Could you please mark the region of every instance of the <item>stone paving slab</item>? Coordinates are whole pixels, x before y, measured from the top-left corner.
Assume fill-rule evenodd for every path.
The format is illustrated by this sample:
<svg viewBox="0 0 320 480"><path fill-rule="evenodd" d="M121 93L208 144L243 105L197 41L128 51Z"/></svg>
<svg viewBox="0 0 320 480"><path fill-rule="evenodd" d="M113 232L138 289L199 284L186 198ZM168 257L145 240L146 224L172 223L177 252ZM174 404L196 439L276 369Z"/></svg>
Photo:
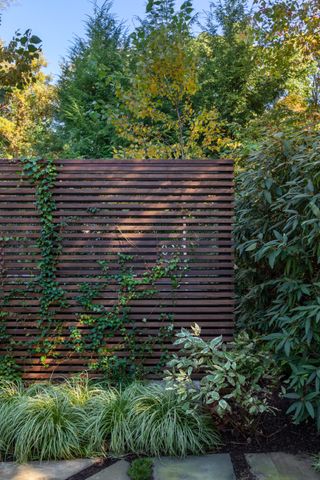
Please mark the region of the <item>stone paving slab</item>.
<svg viewBox="0 0 320 480"><path fill-rule="evenodd" d="M95 463L95 460L91 459L78 459L80 460L61 461L39 462L28 462L30 463L20 465L13 462L0 462L0 480L65 480L71 476L82 471Z"/></svg>
<svg viewBox="0 0 320 480"><path fill-rule="evenodd" d="M257 480L320 480L320 474L316 472L312 467L312 459L305 455L295 455L279 452L269 453L246 454L246 458L253 474L256 476Z"/></svg>
<svg viewBox="0 0 320 480"><path fill-rule="evenodd" d="M125 461L126 460L122 460L117 462L103 470L95 474L91 477L90 476L90 480L130 480L127 474L128 469L130 465L129 462Z"/></svg>
<svg viewBox="0 0 320 480"><path fill-rule="evenodd" d="M183 459L179 459L166 457L154 460L154 480L236 480L230 456L229 454L211 454L213 455L195 456L190 456Z"/></svg>

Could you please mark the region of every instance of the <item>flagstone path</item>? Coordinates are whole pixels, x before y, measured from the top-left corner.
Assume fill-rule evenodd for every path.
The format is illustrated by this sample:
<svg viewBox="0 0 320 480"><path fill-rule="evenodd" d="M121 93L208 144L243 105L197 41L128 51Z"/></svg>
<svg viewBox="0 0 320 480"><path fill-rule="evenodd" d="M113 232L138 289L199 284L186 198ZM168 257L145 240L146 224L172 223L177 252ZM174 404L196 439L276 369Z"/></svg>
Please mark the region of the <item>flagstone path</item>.
<svg viewBox="0 0 320 480"><path fill-rule="evenodd" d="M96 480L130 480L127 474L130 463L125 459L120 460L90 476L85 470L97 463L95 459L80 460L55 462L31 462L25 465L18 465L12 462L0 463L0 480L67 480L71 477L77 479L77 474L81 474L81 479ZM236 480L230 454L212 454L201 456L190 456L184 459L164 457L154 460L153 471L153 480ZM312 457L304 455L294 455L278 452L276 453L251 453L246 455L246 459L253 475L256 480L320 480L320 474L314 471L312 467Z"/></svg>
<svg viewBox="0 0 320 480"><path fill-rule="evenodd" d="M230 455L226 454L215 454L198 457L191 456L184 459L164 458L156 459L154 463L154 480L216 480L236 480L234 473Z"/></svg>
<svg viewBox="0 0 320 480"><path fill-rule="evenodd" d="M246 454L247 461L251 468L252 473L256 476L257 480L320 480L320 475L312 467L312 458L305 455L295 455L278 452L270 453Z"/></svg>
<svg viewBox="0 0 320 480"><path fill-rule="evenodd" d="M40 462L31 462L26 464L20 465L13 462L4 462L0 463L0 480L66 480L71 476L76 474L93 465L95 461L92 459L81 459L79 460L62 461Z"/></svg>

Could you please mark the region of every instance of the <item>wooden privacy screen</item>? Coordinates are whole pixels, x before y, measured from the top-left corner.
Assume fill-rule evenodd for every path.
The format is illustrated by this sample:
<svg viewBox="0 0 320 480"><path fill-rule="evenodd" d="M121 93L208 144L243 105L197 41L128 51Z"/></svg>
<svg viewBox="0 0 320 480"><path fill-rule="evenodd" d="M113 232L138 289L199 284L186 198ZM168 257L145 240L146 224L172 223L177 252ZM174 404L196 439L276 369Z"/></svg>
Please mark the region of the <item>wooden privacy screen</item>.
<svg viewBox="0 0 320 480"><path fill-rule="evenodd" d="M153 265L160 256L170 255L173 249L178 248L189 266L174 293L168 280L160 280L158 297L134 302L131 316L143 337L157 332L164 314L172 314L175 328L187 327L195 321L201 326L203 336L208 338L223 334L226 339L231 339L233 329L234 297L232 228L233 216L233 166L231 160L77 160L57 160L57 176L54 197L56 203L55 220L61 236L62 249L57 266L57 279L66 291L69 302L68 308L57 313L57 317L65 323L64 335L68 335L69 327L77 324L79 313L84 312L76 301L82 282L97 282L101 269L98 262L107 259L113 269L118 268L117 256L118 252L133 255L132 263L137 275ZM36 205L34 188L28 180L21 180L21 163L2 159L0 163L0 217L2 295L8 295L14 289L26 289L29 281L39 274L38 264L41 259L36 243L41 227ZM26 346L37 332L37 322L39 314L39 294L29 293L26 298L13 294L6 308L11 317L7 320L7 331L17 343L11 353L23 368L25 378L43 378L68 374L83 370L87 365L84 356L68 351L66 346L61 347L60 357L48 359L46 368L40 362L41 353L31 355ZM98 302L110 306L118 295L113 282L103 290ZM160 345L145 360L145 364L154 364L160 356ZM5 354L9 345L2 343L0 353ZM119 338L113 338L110 342L119 342Z"/></svg>

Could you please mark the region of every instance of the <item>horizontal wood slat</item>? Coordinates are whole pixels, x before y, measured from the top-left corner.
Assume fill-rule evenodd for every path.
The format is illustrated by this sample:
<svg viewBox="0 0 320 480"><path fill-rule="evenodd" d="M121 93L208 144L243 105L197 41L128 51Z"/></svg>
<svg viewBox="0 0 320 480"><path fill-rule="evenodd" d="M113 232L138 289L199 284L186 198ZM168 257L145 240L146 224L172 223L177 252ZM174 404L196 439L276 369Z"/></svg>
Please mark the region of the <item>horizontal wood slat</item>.
<svg viewBox="0 0 320 480"><path fill-rule="evenodd" d="M162 320L162 315L173 315L175 328L188 327L195 321L202 327L202 335L208 339L221 334L227 340L232 339L234 315L233 241L232 237L234 200L233 195L233 162L227 159L211 160L166 160L64 159L56 161L57 177L53 192L56 208L53 218L61 239L61 251L57 263L57 281L64 290L68 307L55 313L55 319L63 324L59 335L68 340L72 327L78 327L85 335L91 328L78 322L82 313L87 313L77 299L83 284L101 285L94 303L110 308L118 297L117 282L111 279L108 283L101 276L102 271L98 261L107 261L112 275L119 272L118 253L133 255L129 263L138 276L155 265L159 258L168 259L178 250L187 267L177 289L173 289L169 279L162 279L157 282L158 293L152 297L133 301L130 317L132 327L137 328L139 341L144 342L149 335L157 335L160 327L169 323L168 319ZM22 168L20 160L0 159L0 273L2 310L8 311L7 331L16 342L10 352L6 343L0 344L0 356L8 353L14 357L22 368L26 379L46 379L80 372L97 357L93 352L85 352L80 356L62 343L57 349L58 355L47 356L45 367L41 362L41 353L30 354L30 346L39 334L39 318L40 292L30 291L30 282L36 281L39 274L39 263L42 259L37 243L41 230L41 217L37 209L34 186L21 175ZM146 366L156 365L161 355L161 345L155 344L151 353L143 360ZM112 338L106 338L106 345L115 346L121 342L121 335L117 334ZM168 351L174 351L173 345L167 344ZM119 351L120 357L127 354Z"/></svg>

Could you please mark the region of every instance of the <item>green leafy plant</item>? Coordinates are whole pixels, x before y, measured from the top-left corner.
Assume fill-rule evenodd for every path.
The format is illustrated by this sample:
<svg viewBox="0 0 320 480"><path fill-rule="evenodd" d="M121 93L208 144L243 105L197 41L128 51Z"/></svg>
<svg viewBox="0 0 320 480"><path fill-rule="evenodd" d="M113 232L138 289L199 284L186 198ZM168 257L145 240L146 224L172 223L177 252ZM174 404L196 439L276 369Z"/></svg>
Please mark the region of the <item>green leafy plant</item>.
<svg viewBox="0 0 320 480"><path fill-rule="evenodd" d="M15 360L10 353L15 343L10 334L8 333L7 324L6 324L9 316L7 312L0 312L0 344L6 345L6 350L7 354L0 356L0 379L14 380L20 378L21 374L20 370Z"/></svg>
<svg viewBox="0 0 320 480"><path fill-rule="evenodd" d="M262 413L273 411L268 403L269 388L272 383L272 375L275 370L271 355L258 349L256 341L251 339L243 332L233 343L226 345L220 336L210 341L206 341L200 337L201 329L196 323L191 331L183 329L176 335L177 339L174 344L180 347L179 353L174 355L172 359L168 364L169 369L166 373L166 380L170 389L186 402L201 402L209 407L216 423L228 428L232 428L243 433L254 430ZM193 378L195 374L201 375L198 387L195 383Z"/></svg>
<svg viewBox="0 0 320 480"><path fill-rule="evenodd" d="M153 460L149 458L139 458L134 460L133 461L128 470L128 475L131 480L152 480L152 474Z"/></svg>
<svg viewBox="0 0 320 480"><path fill-rule="evenodd" d="M286 379L283 392L292 402L288 412L296 423L312 418L320 429L320 270L320 138L318 126L311 124L306 127L290 129L269 137L263 147L250 157L247 171L239 176L237 184L237 214L236 237L238 258L237 263L238 290L240 302L239 309L239 324L264 335L269 348L276 354L278 363L282 364Z"/></svg>
<svg viewBox="0 0 320 480"><path fill-rule="evenodd" d="M14 358L13 359L11 355L2 355L0 361L0 378L3 378L12 380L20 378L21 374L21 372Z"/></svg>

